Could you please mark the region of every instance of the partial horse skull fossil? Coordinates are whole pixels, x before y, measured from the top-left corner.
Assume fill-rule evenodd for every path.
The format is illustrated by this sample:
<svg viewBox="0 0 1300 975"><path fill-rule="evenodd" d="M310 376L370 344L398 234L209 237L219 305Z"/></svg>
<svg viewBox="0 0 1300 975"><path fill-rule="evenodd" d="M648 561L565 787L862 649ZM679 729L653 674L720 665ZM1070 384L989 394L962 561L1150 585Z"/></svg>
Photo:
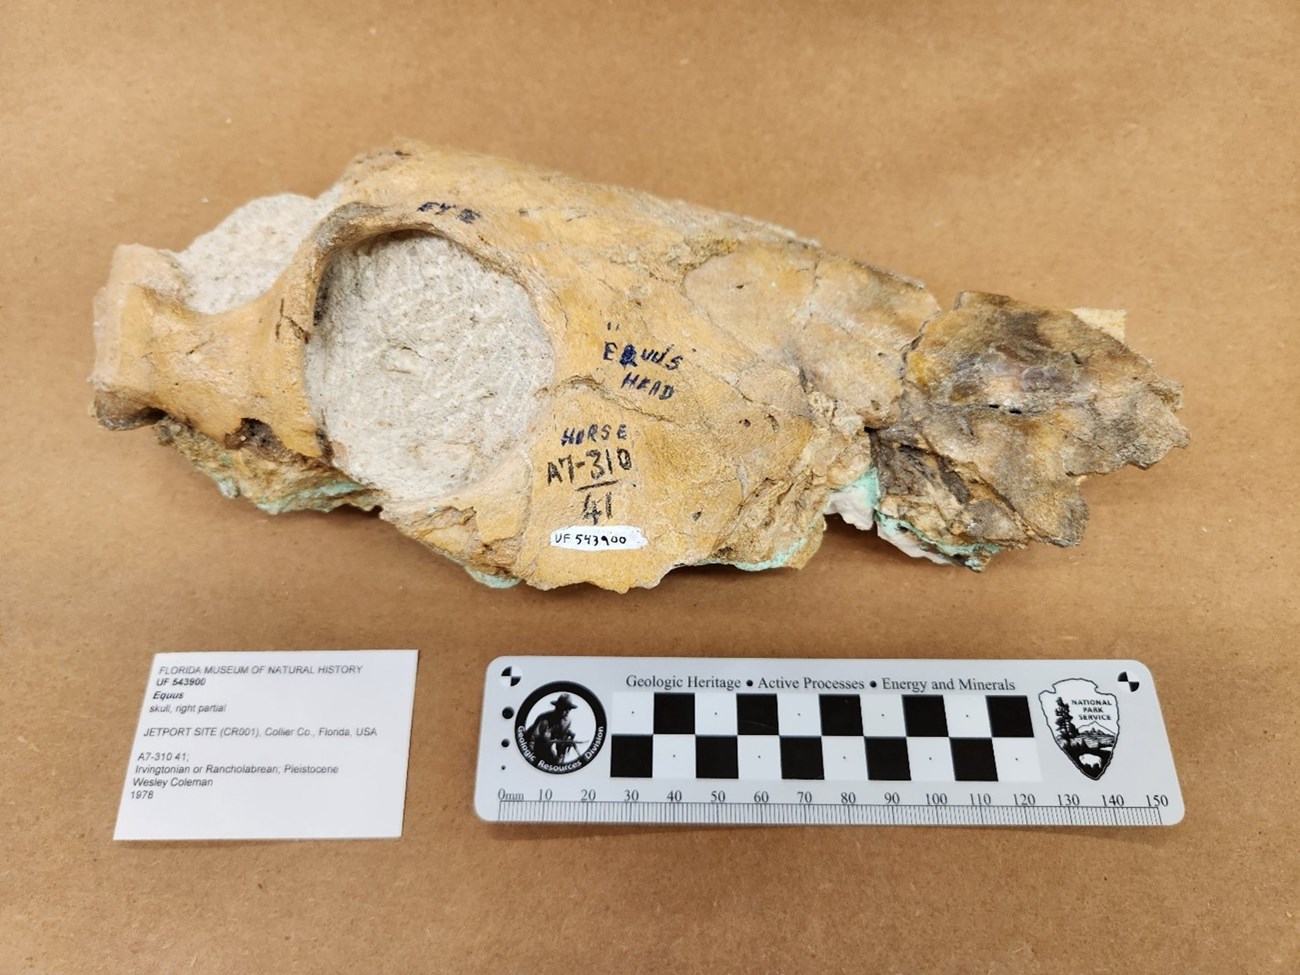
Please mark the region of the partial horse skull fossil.
<svg viewBox="0 0 1300 975"><path fill-rule="evenodd" d="M156 422L160 436L215 479L227 496L244 495L266 511L379 506L383 517L494 586L523 580L542 589L583 581L616 590L654 585L675 566L722 562L748 569L802 565L817 549L828 511L878 533L910 553L980 569L995 552L1037 540L1066 546L1080 541L1088 513L1078 490L1083 475L1154 463L1187 436L1175 417L1180 390L1124 344L1122 312L1046 310L988 294L963 294L948 312L917 282L838 256L771 225L485 157L406 144L360 157L322 198L280 195L249 203L179 254L137 246L120 247L96 304L96 412L111 430Z"/></svg>

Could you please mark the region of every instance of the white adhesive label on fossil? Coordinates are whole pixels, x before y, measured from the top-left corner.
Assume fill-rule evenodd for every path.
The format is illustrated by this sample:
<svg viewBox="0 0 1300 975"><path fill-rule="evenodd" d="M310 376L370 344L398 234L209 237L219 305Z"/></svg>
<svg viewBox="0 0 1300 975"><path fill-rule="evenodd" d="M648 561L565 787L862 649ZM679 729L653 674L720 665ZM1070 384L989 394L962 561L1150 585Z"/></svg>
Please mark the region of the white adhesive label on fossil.
<svg viewBox="0 0 1300 975"><path fill-rule="evenodd" d="M618 525L595 527L576 525L553 531L550 536L550 542L553 547L581 551L616 551L642 549L649 543L639 527Z"/></svg>
<svg viewBox="0 0 1300 975"><path fill-rule="evenodd" d="M161 653L154 656L122 795L115 835L117 840L394 838L401 836L417 655L415 650Z"/></svg>

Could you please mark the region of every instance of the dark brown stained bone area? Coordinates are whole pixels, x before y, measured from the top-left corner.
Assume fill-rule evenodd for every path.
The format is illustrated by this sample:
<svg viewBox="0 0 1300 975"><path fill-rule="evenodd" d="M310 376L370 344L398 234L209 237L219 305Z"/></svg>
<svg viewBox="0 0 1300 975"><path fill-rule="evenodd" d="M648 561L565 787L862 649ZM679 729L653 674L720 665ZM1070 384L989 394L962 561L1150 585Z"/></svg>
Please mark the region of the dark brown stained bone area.
<svg viewBox="0 0 1300 975"><path fill-rule="evenodd" d="M967 293L952 310L932 318L907 358L899 421L874 435L881 488L880 512L903 522L923 540L937 546L992 545L1017 548L1035 540L1070 546L1081 540L1088 510L1079 492L1080 475L1108 472L1130 463L1145 469L1189 438L1173 414L1180 406L1180 386L1159 376L1150 363L1116 338L1069 312L1039 308L999 296Z"/></svg>

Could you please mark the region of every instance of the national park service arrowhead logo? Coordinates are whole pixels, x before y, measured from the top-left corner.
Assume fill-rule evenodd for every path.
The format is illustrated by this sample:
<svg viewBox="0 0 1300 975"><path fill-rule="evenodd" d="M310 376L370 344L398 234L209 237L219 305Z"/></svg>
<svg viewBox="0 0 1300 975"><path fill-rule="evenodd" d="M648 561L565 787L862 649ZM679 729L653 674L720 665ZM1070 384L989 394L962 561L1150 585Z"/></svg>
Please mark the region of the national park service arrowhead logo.
<svg viewBox="0 0 1300 975"><path fill-rule="evenodd" d="M1101 691L1093 681L1075 678L1058 682L1050 689L1040 693L1039 700L1055 742L1080 772L1094 780L1100 779L1111 762L1119 733L1119 709L1116 695Z"/></svg>

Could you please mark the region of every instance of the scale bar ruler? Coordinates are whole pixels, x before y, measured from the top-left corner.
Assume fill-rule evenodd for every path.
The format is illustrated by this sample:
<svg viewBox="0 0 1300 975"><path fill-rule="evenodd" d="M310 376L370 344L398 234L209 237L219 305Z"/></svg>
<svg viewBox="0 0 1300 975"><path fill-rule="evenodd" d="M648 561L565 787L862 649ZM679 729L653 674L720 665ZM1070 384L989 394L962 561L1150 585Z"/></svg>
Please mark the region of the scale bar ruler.
<svg viewBox="0 0 1300 975"><path fill-rule="evenodd" d="M475 803L482 819L507 823L945 826L1156 826L1177 824L1184 814L1183 802L1151 674L1137 661L1075 660L853 660L508 656L495 660L487 669Z"/></svg>

